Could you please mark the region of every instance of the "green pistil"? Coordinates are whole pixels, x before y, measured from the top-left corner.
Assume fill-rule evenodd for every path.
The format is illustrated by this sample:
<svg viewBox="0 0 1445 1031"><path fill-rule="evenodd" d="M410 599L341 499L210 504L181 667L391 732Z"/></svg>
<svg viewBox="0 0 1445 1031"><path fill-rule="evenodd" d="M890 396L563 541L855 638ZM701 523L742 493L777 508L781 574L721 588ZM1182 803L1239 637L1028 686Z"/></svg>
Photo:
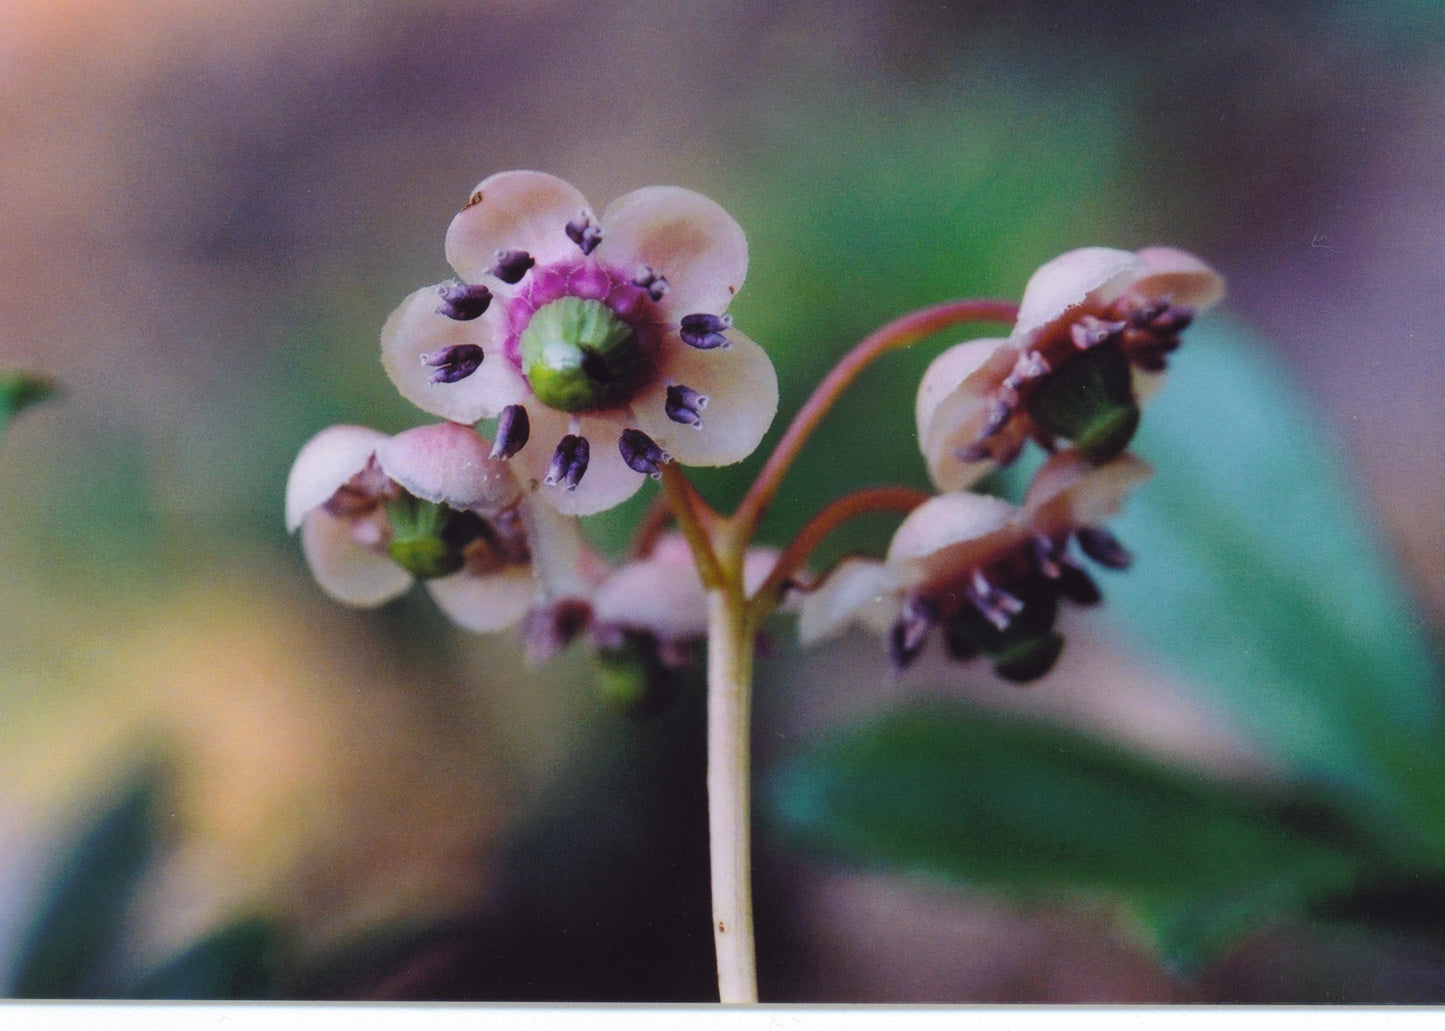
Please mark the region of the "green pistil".
<svg viewBox="0 0 1445 1031"><path fill-rule="evenodd" d="M1027 410L1037 426L1049 434L1072 441L1084 457L1095 463L1107 461L1123 451L1137 429L1140 413L1133 394L1128 358L1116 344L1106 343L1069 359L1041 380L1026 402Z"/></svg>
<svg viewBox="0 0 1445 1031"><path fill-rule="evenodd" d="M422 579L443 577L459 571L465 562L463 548L478 536L477 525L482 522L474 513L455 510L444 504L429 502L410 495L405 495L385 507L392 535L387 547L388 555L411 574Z"/></svg>
<svg viewBox="0 0 1445 1031"><path fill-rule="evenodd" d="M614 406L627 400L634 391L643 361L636 331L601 301L565 297L538 308L520 338L522 369L539 401L551 408L568 412L581 412Z"/></svg>
<svg viewBox="0 0 1445 1031"><path fill-rule="evenodd" d="M672 699L677 675L664 667L659 658L657 641L648 635L627 631L619 642L597 648L594 654L595 689L600 701L621 714L637 717L650 716L661 710Z"/></svg>

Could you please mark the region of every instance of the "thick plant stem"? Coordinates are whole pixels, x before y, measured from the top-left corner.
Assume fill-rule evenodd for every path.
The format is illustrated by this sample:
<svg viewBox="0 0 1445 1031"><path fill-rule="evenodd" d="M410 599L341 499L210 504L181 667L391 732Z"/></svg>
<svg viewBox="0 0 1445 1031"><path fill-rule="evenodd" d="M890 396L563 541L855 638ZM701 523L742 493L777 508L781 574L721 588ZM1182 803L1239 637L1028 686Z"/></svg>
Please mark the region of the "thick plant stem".
<svg viewBox="0 0 1445 1031"><path fill-rule="evenodd" d="M734 582L709 593L708 660L708 761L707 779L713 922L720 1002L727 1003L754 1003L758 1001L752 901L750 795L750 719L755 633L740 586Z"/></svg>

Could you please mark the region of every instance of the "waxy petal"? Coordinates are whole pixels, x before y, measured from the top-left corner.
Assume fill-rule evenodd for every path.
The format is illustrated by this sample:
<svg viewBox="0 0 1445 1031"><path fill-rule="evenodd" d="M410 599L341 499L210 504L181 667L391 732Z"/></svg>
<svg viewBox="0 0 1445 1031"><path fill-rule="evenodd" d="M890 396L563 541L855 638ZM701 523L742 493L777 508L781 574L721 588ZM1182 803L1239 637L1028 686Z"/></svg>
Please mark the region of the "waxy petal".
<svg viewBox="0 0 1445 1031"><path fill-rule="evenodd" d="M1150 478L1153 469L1131 454L1125 453L1102 465L1095 466L1071 449L1054 454L1034 475L1023 503L1025 518L1033 530L1051 537L1060 537L1080 526L1092 525L1116 513L1130 490Z"/></svg>
<svg viewBox="0 0 1445 1031"><path fill-rule="evenodd" d="M639 427L677 461L685 465L702 466L728 465L746 458L757 448L776 414L778 403L778 380L771 361L764 349L735 329L726 330L730 347L702 351L682 345L674 336L668 338L659 373L632 401L632 411ZM667 416L667 387L682 384L709 398L701 414L701 424L696 426L682 425Z"/></svg>
<svg viewBox="0 0 1445 1031"><path fill-rule="evenodd" d="M956 576L989 563L1027 539L1018 507L996 497L960 492L935 496L910 513L895 533L887 553L886 566L900 584L908 588Z"/></svg>
<svg viewBox="0 0 1445 1031"><path fill-rule="evenodd" d="M1217 303L1224 295L1224 280L1217 272L1193 254L1175 248L1155 246L1142 249L1137 254L1145 265L1139 276L1129 287L1129 291L1145 298L1153 299L1166 297L1174 304L1199 312Z"/></svg>
<svg viewBox="0 0 1445 1031"><path fill-rule="evenodd" d="M469 426L447 422L411 428L384 442L377 448L377 459L383 471L411 494L428 501L446 504L455 509L496 510L516 501L521 489L510 466L503 460L490 458L490 444Z"/></svg>
<svg viewBox="0 0 1445 1031"><path fill-rule="evenodd" d="M311 509L301 521L301 541L304 555L317 582L324 592L339 602L352 606L368 608L377 606L405 592L412 581L412 576L385 555L358 542L355 537L355 521L335 518L323 509Z"/></svg>
<svg viewBox="0 0 1445 1031"><path fill-rule="evenodd" d="M1117 297L1122 287L1135 281L1146 267L1144 260L1131 252L1103 247L1089 247L1068 252L1044 264L1031 277L1025 287L1013 333L1014 340L1026 338L1045 328L1070 310L1102 296L1110 300Z"/></svg>
<svg viewBox="0 0 1445 1031"><path fill-rule="evenodd" d="M285 498L285 521L288 532L294 532L300 526L306 513L325 504L340 487L364 469L377 448L388 439L385 434L369 428L351 425L336 425L323 430L312 438L301 448L288 476Z"/></svg>
<svg viewBox="0 0 1445 1031"><path fill-rule="evenodd" d="M464 570L446 577L426 581L425 586L435 602L447 617L464 629L481 633L499 631L520 622L531 607L536 593L536 583L528 567L518 566L479 576Z"/></svg>
<svg viewBox="0 0 1445 1031"><path fill-rule="evenodd" d="M676 186L652 186L633 191L610 204L602 215L603 240L594 257L603 264L632 275L647 269L667 280L667 292L656 302L667 321L678 324L683 316L700 313L719 315L724 312L747 275L748 249L743 231L719 204L700 194Z"/></svg>
<svg viewBox="0 0 1445 1031"><path fill-rule="evenodd" d="M587 469L575 490L567 490L560 484L543 483L557 443L571 432L572 416L539 405L531 406L532 428L529 443L510 461L517 466L528 488L534 491L548 504L564 515L583 516L606 510L626 500L639 490L646 477L628 467L622 459L618 444L624 426L624 412L584 415L578 419L578 434L589 442L589 460Z"/></svg>
<svg viewBox="0 0 1445 1031"><path fill-rule="evenodd" d="M646 630L665 640L682 640L705 636L707 623L707 603L704 589L695 567L690 549L680 536L668 535L661 538L649 557L620 567L598 591L593 600L594 619L599 623Z"/></svg>
<svg viewBox="0 0 1445 1031"><path fill-rule="evenodd" d="M484 314L475 320L460 322L436 313L439 287L433 286L412 293L389 317L381 333L381 355L383 367L402 395L425 411L455 422L468 423L497 415L506 405L526 399L526 382L503 354L503 343L506 338L505 305L492 304ZM485 357L473 373L453 383L432 382L437 369L423 363L423 356L447 348L467 344L482 347Z"/></svg>
<svg viewBox="0 0 1445 1031"><path fill-rule="evenodd" d="M445 250L447 260L464 280L478 283L497 263L497 252L526 251L541 265L581 254L565 233L566 224L590 210L584 197L573 185L546 173L519 170L496 173L481 182L471 194L472 202L454 217L447 231Z"/></svg>
<svg viewBox="0 0 1445 1031"><path fill-rule="evenodd" d="M972 485L996 465L994 460L964 461L958 457L959 450L975 443L983 430L1002 385L1018 359L1019 351L1012 343L996 339L982 339L957 345L934 359L921 382L915 407L920 447L935 485L942 490L962 490ZM1030 430L1026 419L1014 417L987 441L990 452L1009 458L1021 448Z"/></svg>
<svg viewBox="0 0 1445 1031"><path fill-rule="evenodd" d="M862 558L848 558L840 562L823 583L805 596L800 604L797 631L800 642L807 645L841 634L851 625L856 624L885 635L898 616L900 605L897 582L880 561Z"/></svg>

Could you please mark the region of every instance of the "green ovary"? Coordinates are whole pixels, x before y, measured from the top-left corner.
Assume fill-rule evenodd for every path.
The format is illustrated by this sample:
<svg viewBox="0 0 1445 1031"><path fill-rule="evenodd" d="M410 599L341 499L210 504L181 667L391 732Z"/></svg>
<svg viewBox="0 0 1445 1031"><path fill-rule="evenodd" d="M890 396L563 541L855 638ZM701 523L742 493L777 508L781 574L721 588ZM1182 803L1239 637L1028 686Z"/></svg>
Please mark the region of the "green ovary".
<svg viewBox="0 0 1445 1031"><path fill-rule="evenodd" d="M581 412L611 407L625 402L635 391L642 366L641 348L634 328L600 301L566 297L539 307L519 339L522 370L538 400L551 408L569 412Z"/></svg>

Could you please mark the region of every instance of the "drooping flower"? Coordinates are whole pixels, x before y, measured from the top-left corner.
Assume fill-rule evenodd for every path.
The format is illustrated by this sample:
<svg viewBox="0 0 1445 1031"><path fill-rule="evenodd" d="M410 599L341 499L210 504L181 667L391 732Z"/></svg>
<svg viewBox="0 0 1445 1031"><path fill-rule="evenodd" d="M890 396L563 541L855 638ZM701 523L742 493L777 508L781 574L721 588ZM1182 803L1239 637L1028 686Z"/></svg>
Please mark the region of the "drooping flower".
<svg viewBox="0 0 1445 1031"><path fill-rule="evenodd" d="M861 558L846 559L800 604L799 637L805 644L833 636L856 624L884 634L893 663L902 669L917 657L933 629L941 626L949 656L961 660L987 654L1000 676L1020 682L1035 679L1053 667L1064 641L1053 629L1060 597L1081 604L1095 604L1101 597L1091 578L1067 553L1075 540L1086 555L1109 568L1126 568L1131 557L1098 522L1117 510L1128 490L1149 476L1148 466L1127 453L1096 467L1074 449L1053 455L1037 473L1021 507L994 497L964 492L941 494L920 505L898 526L884 561Z"/></svg>
<svg viewBox="0 0 1445 1031"><path fill-rule="evenodd" d="M1169 353L1179 346L1179 335L1198 313L1220 300L1224 285L1219 275L1192 254L1159 246L1134 253L1098 247L1071 251L1043 265L1027 283L1013 331L1008 338L973 340L945 351L930 365L920 385L916 407L918 438L933 479L941 490L965 489L997 464L1008 464L1030 438L1070 440L1090 461L1104 462L1123 451L1138 425L1139 403L1153 393Z"/></svg>
<svg viewBox="0 0 1445 1031"><path fill-rule="evenodd" d="M393 437L365 427L340 424L322 431L304 445L291 469L286 490L286 524L291 533L300 530L304 555L322 590L340 602L359 607L375 607L405 592L414 579L421 579L440 608L458 625L478 632L502 629L519 621L538 598L566 588L573 551L580 546L573 526L529 503L511 468L489 454L489 443L467 427L450 422L413 428Z"/></svg>
<svg viewBox="0 0 1445 1031"><path fill-rule="evenodd" d="M613 202L598 219L575 187L542 172L514 171L493 175L481 183L448 229L445 253L459 280L416 291L391 315L382 334L382 362L402 394L425 410L460 423L498 417L494 456L517 461L527 483L562 513L581 515L604 510L631 496L666 461L716 466L739 461L756 448L777 410L777 378L766 352L734 328L726 310L748 271L747 243L740 228L717 203L683 188L659 186L637 190Z"/></svg>

